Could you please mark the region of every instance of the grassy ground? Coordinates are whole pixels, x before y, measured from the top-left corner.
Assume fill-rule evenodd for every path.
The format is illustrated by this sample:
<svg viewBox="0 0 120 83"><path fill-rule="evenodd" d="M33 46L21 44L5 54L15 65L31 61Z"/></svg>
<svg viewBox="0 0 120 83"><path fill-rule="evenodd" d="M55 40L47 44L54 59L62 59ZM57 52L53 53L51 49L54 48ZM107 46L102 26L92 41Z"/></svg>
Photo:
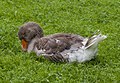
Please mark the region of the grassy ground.
<svg viewBox="0 0 120 83"><path fill-rule="evenodd" d="M0 3L0 83L50 83L48 82L55 83L120 83L120 28L120 0L1 0ZM22 25L24 22L28 22L29 21L34 21L38 23L43 27L45 35L47 35L60 32L72 33L79 34L86 37L93 33L95 31L99 29L102 33L108 35L108 38L104 41L100 43L98 55L96 59L89 62L83 63L73 63L69 64L53 63L48 61L43 58L37 58L35 54L33 53L29 54L21 51L20 42L17 37L18 27Z"/></svg>

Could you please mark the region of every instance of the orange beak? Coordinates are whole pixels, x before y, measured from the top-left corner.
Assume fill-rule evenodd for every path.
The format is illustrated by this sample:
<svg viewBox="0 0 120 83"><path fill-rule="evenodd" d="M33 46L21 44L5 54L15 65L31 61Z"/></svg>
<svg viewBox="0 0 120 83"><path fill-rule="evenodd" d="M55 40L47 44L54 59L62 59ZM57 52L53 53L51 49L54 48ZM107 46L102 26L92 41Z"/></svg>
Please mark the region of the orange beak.
<svg viewBox="0 0 120 83"><path fill-rule="evenodd" d="M23 39L22 40L22 49L23 51L27 51L28 43L28 42Z"/></svg>

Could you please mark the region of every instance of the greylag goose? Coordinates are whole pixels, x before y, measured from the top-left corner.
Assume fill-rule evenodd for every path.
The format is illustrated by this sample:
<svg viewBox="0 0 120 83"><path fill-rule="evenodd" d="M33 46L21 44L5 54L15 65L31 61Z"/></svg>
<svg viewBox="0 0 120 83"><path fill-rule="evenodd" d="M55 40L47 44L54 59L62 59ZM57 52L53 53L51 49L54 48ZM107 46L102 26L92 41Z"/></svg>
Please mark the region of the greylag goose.
<svg viewBox="0 0 120 83"><path fill-rule="evenodd" d="M58 62L83 62L88 61L92 59L96 56L98 48L98 43L108 37L99 33L98 35L94 35L88 38L85 38L79 35L73 34L59 33L43 37L43 31L41 27L37 24L33 22L29 22L20 27L18 34L18 36L22 43L22 50L30 53L32 51L36 53L36 55L40 56L41 55L45 57L47 59L51 61Z"/></svg>

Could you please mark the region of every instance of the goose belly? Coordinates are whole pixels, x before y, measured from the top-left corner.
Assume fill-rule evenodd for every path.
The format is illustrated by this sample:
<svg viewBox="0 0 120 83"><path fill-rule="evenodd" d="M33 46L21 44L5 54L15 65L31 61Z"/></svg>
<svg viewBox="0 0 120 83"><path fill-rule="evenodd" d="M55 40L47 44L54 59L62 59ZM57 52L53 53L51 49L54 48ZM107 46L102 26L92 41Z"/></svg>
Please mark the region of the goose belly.
<svg viewBox="0 0 120 83"><path fill-rule="evenodd" d="M76 62L74 61L79 62L83 62L88 61L92 59L96 56L97 50L98 49L92 50L86 50L80 49L71 53L67 53L69 56L68 60L70 61L68 62Z"/></svg>

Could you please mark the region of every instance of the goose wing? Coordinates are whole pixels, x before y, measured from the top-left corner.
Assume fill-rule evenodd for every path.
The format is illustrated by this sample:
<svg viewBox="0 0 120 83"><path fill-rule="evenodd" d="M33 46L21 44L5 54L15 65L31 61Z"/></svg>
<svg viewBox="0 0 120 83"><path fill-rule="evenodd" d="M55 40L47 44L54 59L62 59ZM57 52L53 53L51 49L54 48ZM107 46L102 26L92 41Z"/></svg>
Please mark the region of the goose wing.
<svg viewBox="0 0 120 83"><path fill-rule="evenodd" d="M37 49L41 51L41 50L43 51L42 54L43 56L51 61L58 62L68 62L69 55L66 53L69 53L73 51L74 50L79 49L76 47L78 47L76 43L79 43L79 47L81 47L83 45L82 42L84 38L80 36L76 35L68 34L56 34L49 36L40 38L36 45ZM36 53L40 55L42 53Z"/></svg>
<svg viewBox="0 0 120 83"><path fill-rule="evenodd" d="M71 54L72 54L74 58L75 54L74 56L73 54L79 50L80 48L81 50L82 44L81 43L77 43L72 45L71 45L69 49L65 49L61 52L56 53L52 54L44 54L44 57L49 60L55 62L69 62L69 61Z"/></svg>

